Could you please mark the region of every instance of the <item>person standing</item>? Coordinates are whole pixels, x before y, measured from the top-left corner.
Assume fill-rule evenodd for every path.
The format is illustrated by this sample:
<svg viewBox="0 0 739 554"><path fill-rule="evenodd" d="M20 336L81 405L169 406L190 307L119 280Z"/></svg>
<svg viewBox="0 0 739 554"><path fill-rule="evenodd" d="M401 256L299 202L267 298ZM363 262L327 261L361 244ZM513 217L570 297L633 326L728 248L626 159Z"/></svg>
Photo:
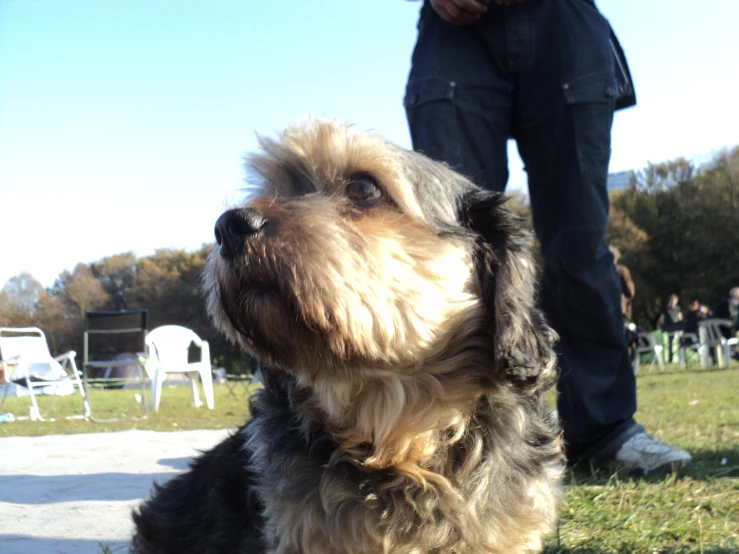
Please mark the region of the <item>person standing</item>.
<svg viewBox="0 0 739 554"><path fill-rule="evenodd" d="M697 336L699 331L699 322L707 318L708 312L706 307L701 305L697 299L694 299L689 306L689 310L686 314L683 321L683 329L684 333L689 333Z"/></svg>
<svg viewBox="0 0 739 554"><path fill-rule="evenodd" d="M619 263L621 255L619 250L614 246L609 246L609 249L614 259L614 263L619 279L621 287L621 300L622 312L624 317L625 323L630 323L632 316L632 302L635 295L635 286L630 271L627 266Z"/></svg>
<svg viewBox="0 0 739 554"><path fill-rule="evenodd" d="M674 346L674 333L681 331L683 327L683 315L678 304L679 300L679 296L672 294L669 298L662 311L658 321L658 326L667 336L667 363L672 363Z"/></svg>
<svg viewBox="0 0 739 554"><path fill-rule="evenodd" d="M636 408L636 387L624 331L619 278L605 240L609 203L606 186L614 109L636 103L624 56L607 22L591 0L426 0L421 8L417 37L404 101L414 149L445 162L488 190L503 192L508 179L507 140L513 137L526 167L534 226L544 259L540 298L541 306L560 338L557 347L560 368L558 410L571 465L583 460L617 463L637 475L685 466L692 458L687 452L654 439L633 418Z"/></svg>
<svg viewBox="0 0 739 554"><path fill-rule="evenodd" d="M662 311L658 321L658 325L660 329L666 332L670 332L678 330L682 327L683 315L679 306L679 297L673 293L668 299Z"/></svg>

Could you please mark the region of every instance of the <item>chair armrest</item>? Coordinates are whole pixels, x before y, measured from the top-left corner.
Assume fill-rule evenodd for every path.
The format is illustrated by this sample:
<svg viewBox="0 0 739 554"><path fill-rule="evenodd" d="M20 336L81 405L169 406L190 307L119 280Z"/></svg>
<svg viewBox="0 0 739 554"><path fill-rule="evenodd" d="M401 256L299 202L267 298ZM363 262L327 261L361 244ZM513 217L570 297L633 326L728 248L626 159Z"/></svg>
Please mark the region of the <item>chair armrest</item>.
<svg viewBox="0 0 739 554"><path fill-rule="evenodd" d="M70 364L73 370L73 375L77 376L81 374L77 367L75 362L76 352L74 351L69 351L65 353L54 357L54 360L58 362L65 362L61 364L65 372L67 371L66 366Z"/></svg>
<svg viewBox="0 0 739 554"><path fill-rule="evenodd" d="M76 356L76 352L74 351L69 351L65 353L54 357L54 360L60 362L67 359L73 360Z"/></svg>

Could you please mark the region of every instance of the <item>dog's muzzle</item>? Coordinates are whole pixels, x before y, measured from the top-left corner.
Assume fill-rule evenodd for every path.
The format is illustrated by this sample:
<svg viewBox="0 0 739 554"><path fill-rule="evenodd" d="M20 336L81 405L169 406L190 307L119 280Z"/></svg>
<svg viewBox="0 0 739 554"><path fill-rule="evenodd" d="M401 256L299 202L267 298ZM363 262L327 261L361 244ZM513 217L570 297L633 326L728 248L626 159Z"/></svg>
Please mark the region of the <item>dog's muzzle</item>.
<svg viewBox="0 0 739 554"><path fill-rule="evenodd" d="M259 236L270 221L262 213L250 208L242 208L230 210L222 214L216 222L214 231L220 254L225 260L231 260L241 252L246 242Z"/></svg>

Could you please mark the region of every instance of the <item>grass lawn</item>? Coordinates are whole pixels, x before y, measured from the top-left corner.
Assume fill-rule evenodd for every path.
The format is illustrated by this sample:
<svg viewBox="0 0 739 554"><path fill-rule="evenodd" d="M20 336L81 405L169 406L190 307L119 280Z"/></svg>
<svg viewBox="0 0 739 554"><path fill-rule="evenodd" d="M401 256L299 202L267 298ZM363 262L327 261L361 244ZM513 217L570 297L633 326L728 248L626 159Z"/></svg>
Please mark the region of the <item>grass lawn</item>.
<svg viewBox="0 0 739 554"><path fill-rule="evenodd" d="M654 436L691 451L694 462L681 475L627 479L602 470L586 470L570 473L566 489L566 497L557 534L549 540L546 554L647 553L739 554L739 372L735 364L732 370L685 370L669 365L665 374L643 373L637 378L639 406L637 417ZM248 415L246 395L240 387L236 399L222 386L216 386L216 410L192 409L189 388L164 389L160 411L143 421L116 423L96 423L60 420L78 398L60 398L55 401L55 422L20 421L0 425L0 436L110 431L134 428L175 431L183 429L233 427L243 422ZM138 414L140 408L134 399L135 390L93 392L93 410L97 415ZM4 412L27 413L28 399L8 399Z"/></svg>
<svg viewBox="0 0 739 554"><path fill-rule="evenodd" d="M214 429L240 426L248 418L248 391L240 384L235 385L234 394L230 394L226 385L214 384L215 408L209 411L205 406L198 409L193 407L190 386L167 387L163 388L159 412L149 412L148 418L135 421L107 422L90 422L79 419L68 420L64 417L83 413L81 395L55 398L46 421L36 421L24 420L0 424L0 437L13 435L30 436L52 434L85 433L141 429L164 431L172 431L194 429ZM103 420L116 418L139 417L143 415L142 405L136 402L135 394L141 394L141 388L121 390L91 390L90 399L94 418ZM30 398L8 398L2 412L12 412L15 416L27 416L30 403ZM48 403L48 397L38 397L40 412L44 412ZM200 388L200 397L204 404L204 397ZM56 421L47 421L53 417Z"/></svg>
<svg viewBox="0 0 739 554"><path fill-rule="evenodd" d="M578 471L570 473L557 536L551 539L546 554L585 553L676 553L735 554L739 552L739 370L697 370L688 372L669 365L665 374L652 373L638 376L638 419L655 436L688 450L693 456L693 463L678 476L649 477L640 479L623 479L609 472Z"/></svg>

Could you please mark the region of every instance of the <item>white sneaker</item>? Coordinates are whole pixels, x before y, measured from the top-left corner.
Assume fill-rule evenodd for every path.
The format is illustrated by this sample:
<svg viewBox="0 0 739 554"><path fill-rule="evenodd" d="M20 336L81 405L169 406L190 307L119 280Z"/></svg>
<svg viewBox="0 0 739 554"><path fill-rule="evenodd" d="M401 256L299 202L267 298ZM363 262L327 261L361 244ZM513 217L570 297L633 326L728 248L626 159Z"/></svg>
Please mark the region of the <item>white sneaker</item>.
<svg viewBox="0 0 739 554"><path fill-rule="evenodd" d="M692 459L691 455L686 451L672 446L656 439L645 432L639 432L626 441L614 456L615 462L628 472L637 475L646 475L650 473L659 473L675 471L683 468L689 464Z"/></svg>

